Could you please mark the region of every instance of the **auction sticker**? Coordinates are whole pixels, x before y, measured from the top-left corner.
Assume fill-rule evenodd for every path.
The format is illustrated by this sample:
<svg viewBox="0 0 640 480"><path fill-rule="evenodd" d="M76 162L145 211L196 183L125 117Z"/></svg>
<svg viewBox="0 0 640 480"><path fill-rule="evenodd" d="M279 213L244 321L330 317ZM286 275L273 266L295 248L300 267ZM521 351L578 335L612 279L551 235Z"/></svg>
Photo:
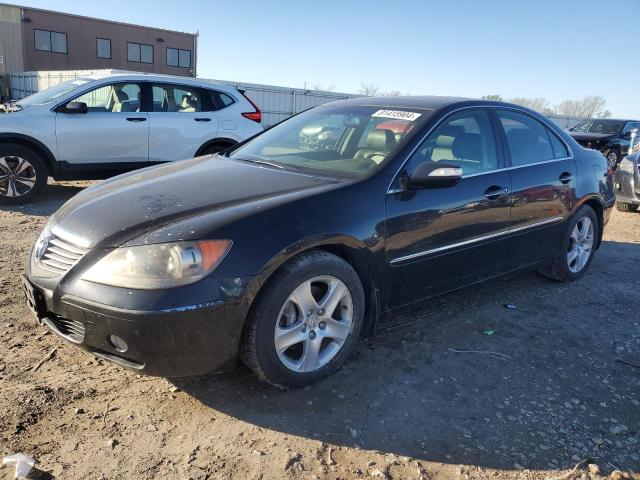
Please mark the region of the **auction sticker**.
<svg viewBox="0 0 640 480"><path fill-rule="evenodd" d="M407 111L389 110L377 110L371 117L376 117L389 118L401 120L414 121L422 115L419 113L411 112Z"/></svg>

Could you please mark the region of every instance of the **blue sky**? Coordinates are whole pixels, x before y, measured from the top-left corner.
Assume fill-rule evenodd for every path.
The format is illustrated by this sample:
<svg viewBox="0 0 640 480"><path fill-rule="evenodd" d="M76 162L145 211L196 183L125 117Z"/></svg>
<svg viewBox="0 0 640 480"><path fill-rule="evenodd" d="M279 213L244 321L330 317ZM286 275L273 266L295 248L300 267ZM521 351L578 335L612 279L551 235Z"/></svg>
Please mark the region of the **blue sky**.
<svg viewBox="0 0 640 480"><path fill-rule="evenodd" d="M615 116L640 118L640 58L637 53L640 42L640 0L511 0L371 1L353 0L294 1L286 0L257 1L133 0L84 1L64 0L17 0L20 4L121 21L191 32L199 31L198 73L201 77L299 87L317 84L334 86L336 91L357 92L361 83L374 84L387 91L398 90L403 93L465 96L474 97L496 93L506 97L546 97L552 104L593 94L607 99L607 107Z"/></svg>

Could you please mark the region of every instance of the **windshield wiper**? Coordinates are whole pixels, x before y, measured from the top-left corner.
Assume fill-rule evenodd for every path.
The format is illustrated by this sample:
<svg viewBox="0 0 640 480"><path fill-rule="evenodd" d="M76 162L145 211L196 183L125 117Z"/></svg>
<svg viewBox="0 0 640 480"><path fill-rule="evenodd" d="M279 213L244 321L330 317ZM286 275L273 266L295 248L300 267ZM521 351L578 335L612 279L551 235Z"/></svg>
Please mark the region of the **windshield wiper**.
<svg viewBox="0 0 640 480"><path fill-rule="evenodd" d="M254 160L245 158L237 157L229 157L238 160L254 163L261 164L273 167L280 169L284 169L285 168L281 165L263 160Z"/></svg>

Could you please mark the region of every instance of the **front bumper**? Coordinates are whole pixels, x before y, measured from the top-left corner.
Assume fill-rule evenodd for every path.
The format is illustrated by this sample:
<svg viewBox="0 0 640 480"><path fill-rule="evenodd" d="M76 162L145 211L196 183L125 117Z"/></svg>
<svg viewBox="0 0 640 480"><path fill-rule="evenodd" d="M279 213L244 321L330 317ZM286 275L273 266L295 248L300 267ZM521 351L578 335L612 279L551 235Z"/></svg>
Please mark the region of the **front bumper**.
<svg viewBox="0 0 640 480"><path fill-rule="evenodd" d="M614 185L616 197L616 201L629 204L640 205L640 185L636 182L635 175L631 173L617 169L615 173L614 181Z"/></svg>
<svg viewBox="0 0 640 480"><path fill-rule="evenodd" d="M162 291L148 291L114 288L78 280L66 282L65 277L51 289L52 282L27 273L27 279L41 298L40 321L64 339L100 357L144 374L168 377L196 375L231 369L235 364L240 336L248 308L242 297L242 286L247 285L252 276L227 282L209 278L188 286ZM122 343L112 340L114 335L126 342L126 349L122 350ZM192 303L199 296L198 290L206 294L206 299ZM187 305L177 304L175 300L190 297ZM96 297L109 301L109 305L96 301ZM186 296L184 289L189 288L193 290Z"/></svg>

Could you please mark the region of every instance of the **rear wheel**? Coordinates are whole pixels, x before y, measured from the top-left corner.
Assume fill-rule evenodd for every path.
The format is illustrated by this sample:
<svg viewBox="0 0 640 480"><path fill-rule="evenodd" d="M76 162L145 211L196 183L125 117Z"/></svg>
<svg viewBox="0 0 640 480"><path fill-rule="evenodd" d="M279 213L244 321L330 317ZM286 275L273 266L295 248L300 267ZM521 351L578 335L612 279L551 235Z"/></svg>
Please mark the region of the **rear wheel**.
<svg viewBox="0 0 640 480"><path fill-rule="evenodd" d="M47 169L41 157L29 148L16 144L2 144L0 148L0 204L23 204L32 201L43 189L47 185L48 174Z"/></svg>
<svg viewBox="0 0 640 480"><path fill-rule="evenodd" d="M597 217L593 209L587 205L583 205L567 223L567 229L562 241L546 265L539 270L542 275L555 280L566 282L577 280L587 271L593 258L599 234L599 225Z"/></svg>
<svg viewBox="0 0 640 480"><path fill-rule="evenodd" d="M638 206L633 204L621 202L616 202L616 209L622 212L635 212L638 208Z"/></svg>
<svg viewBox="0 0 640 480"><path fill-rule="evenodd" d="M364 292L358 276L351 266L342 259L327 252L314 251L302 254L283 266L268 283L256 302L245 328L241 350L241 358L260 378L278 387L291 388L305 386L329 375L340 367L353 349L361 329L364 316Z"/></svg>
<svg viewBox="0 0 640 480"><path fill-rule="evenodd" d="M228 148L233 145L226 143L220 143L218 144L214 144L207 147L203 150L201 154L202 156L215 154L220 152Z"/></svg>

